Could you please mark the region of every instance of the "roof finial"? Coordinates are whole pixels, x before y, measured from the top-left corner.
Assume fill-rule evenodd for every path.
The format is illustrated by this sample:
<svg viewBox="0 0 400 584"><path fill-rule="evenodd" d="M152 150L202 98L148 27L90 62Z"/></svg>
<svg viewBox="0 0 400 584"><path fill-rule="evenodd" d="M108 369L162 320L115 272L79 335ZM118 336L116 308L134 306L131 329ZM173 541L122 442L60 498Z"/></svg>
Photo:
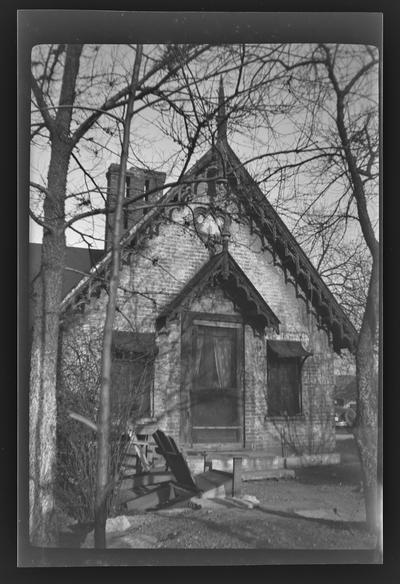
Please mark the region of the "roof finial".
<svg viewBox="0 0 400 584"><path fill-rule="evenodd" d="M225 105L225 101L223 81L222 74L220 80L218 98L217 123L217 141L227 141L227 121Z"/></svg>

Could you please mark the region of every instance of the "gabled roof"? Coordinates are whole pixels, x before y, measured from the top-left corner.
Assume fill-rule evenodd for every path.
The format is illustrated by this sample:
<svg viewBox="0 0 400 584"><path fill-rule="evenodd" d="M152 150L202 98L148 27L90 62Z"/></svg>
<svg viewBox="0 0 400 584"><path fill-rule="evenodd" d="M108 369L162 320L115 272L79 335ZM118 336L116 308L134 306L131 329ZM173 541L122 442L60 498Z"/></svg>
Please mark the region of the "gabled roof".
<svg viewBox="0 0 400 584"><path fill-rule="evenodd" d="M262 330L266 327L272 327L278 334L280 321L248 278L227 250L213 256L182 289L164 309L156 320L161 327L165 319L185 308L185 300L190 299L193 294L199 295L204 288L211 284L216 284L220 286L228 297L232 300L247 322L257 329Z"/></svg>
<svg viewBox="0 0 400 584"><path fill-rule="evenodd" d="M80 281L84 275L89 273L91 269L95 266L104 255L104 250L73 247L66 247L66 262L63 275L63 285L62 290L63 296L66 296ZM41 265L41 256L42 244L38 243L29 243L29 268L30 274L29 281L32 282L39 273Z"/></svg>
<svg viewBox="0 0 400 584"><path fill-rule="evenodd" d="M322 324L331 331L334 349L339 352L341 348L355 349L358 334L353 325L296 240L226 141L218 141L217 147L210 148L184 176L180 185L174 187L159 199L157 205L153 208L136 224L131 227L121 240L122 255L129 255L130 249L139 239L154 232L157 222L161 221L166 205L174 202L178 205L187 201L191 194L190 183L216 158L224 164L226 177L235 179L230 188L236 198L236 202L242 210L241 216L246 217L252 231L258 234L264 246L271 249L275 263L281 267L285 274L291 276L297 289L301 290L308 304L313 307ZM93 268L90 275L83 278L65 297L61 306L62 311L74 305L79 297L88 299L92 293L98 293L98 287L104 285L105 274L111 259L111 253L107 252L97 265Z"/></svg>
<svg viewBox="0 0 400 584"><path fill-rule="evenodd" d="M341 348L347 348L354 352L358 335L356 329L298 243L295 238L279 216L229 145L225 142L225 155L228 163L226 173L232 172L235 176L237 184L236 190L237 198L250 220L252 230L258 233L263 244L268 243L273 255L275 263L279 264L285 272L289 272L295 281L295 285L303 291L307 302L311 304L322 321L332 332L334 349L339 352Z"/></svg>

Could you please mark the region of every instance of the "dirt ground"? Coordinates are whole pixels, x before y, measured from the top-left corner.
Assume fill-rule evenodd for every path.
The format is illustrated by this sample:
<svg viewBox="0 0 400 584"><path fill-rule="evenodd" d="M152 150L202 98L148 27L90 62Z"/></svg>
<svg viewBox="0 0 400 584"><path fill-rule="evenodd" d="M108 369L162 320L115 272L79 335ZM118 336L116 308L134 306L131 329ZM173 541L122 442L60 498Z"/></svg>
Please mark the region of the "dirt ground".
<svg viewBox="0 0 400 584"><path fill-rule="evenodd" d="M255 496L260 503L259 507L248 509L225 504L223 500L211 501L202 509L183 508L135 514L130 516L131 528L121 534L110 536L108 547L119 548L216 549L232 548L273 549L319 549L352 550L372 549L376 546L374 537L366 531L364 524L365 514L363 494L360 487L361 475L360 466L352 437L342 433L338 440L338 449L343 460L340 465L298 469L295 479L251 481L243 483L242 494ZM79 530L66 536L62 545L74 547L80 546L87 533Z"/></svg>

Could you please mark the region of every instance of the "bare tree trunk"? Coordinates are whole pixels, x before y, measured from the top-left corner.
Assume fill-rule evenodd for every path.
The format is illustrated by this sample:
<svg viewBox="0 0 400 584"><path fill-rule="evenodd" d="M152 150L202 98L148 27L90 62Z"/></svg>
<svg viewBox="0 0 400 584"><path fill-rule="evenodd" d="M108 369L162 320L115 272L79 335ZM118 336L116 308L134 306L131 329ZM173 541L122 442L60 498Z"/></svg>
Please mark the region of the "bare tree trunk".
<svg viewBox="0 0 400 584"><path fill-rule="evenodd" d="M65 260L65 235L64 231L65 211L64 207L66 183L71 151L69 132L72 113L72 107L60 107L49 128L52 141L51 157L48 174L48 188L44 203L44 220L48 228L44 230L41 263L41 271L34 290L34 309L30 381L30 423L29 440L30 451L29 458L30 538L32 544L40 546L50 546L56 544L56 533L54 523L54 490L56 447L56 387L59 325L59 309L62 296L63 271ZM67 48L65 65L59 102L60 106L72 106L75 98L75 86L82 45L72 45Z"/></svg>
<svg viewBox="0 0 400 584"><path fill-rule="evenodd" d="M112 248L111 273L103 339L102 358L102 381L100 393L100 404L98 420L97 455L97 469L94 542L96 548L104 549L106 545L107 498L109 493L110 473L110 396L111 354L113 325L115 317L120 267L120 249L122 206L125 192L126 172L130 139L130 131L137 85L142 55L142 45L137 45L135 60L130 88L124 127L116 207L114 215L112 241Z"/></svg>
<svg viewBox="0 0 400 584"><path fill-rule="evenodd" d="M378 384L375 372L375 345L377 330L378 307L379 297L379 278L378 259L374 258L365 312L360 332L356 355L356 366L358 393L358 411L357 420L354 432L362 463L364 492L366 511L366 517L368 528L372 531L378 531L380 526L380 478L378 472Z"/></svg>
<svg viewBox="0 0 400 584"><path fill-rule="evenodd" d="M344 89L340 89L335 73L329 50L325 49L327 60L326 64L331 82L336 94L337 114L336 121L338 132L351 179L353 195L356 201L358 216L362 232L372 257L372 267L366 305L356 350L357 404L358 411L354 433L362 464L364 493L367 525L371 531L378 531L380 527L379 514L380 503L378 479L378 385L375 373L375 347L379 315L379 244L376 238L369 214L365 192L355 156L353 154L345 121L345 98L351 89L358 75L354 76ZM365 71L373 66L376 61L372 60L362 69Z"/></svg>

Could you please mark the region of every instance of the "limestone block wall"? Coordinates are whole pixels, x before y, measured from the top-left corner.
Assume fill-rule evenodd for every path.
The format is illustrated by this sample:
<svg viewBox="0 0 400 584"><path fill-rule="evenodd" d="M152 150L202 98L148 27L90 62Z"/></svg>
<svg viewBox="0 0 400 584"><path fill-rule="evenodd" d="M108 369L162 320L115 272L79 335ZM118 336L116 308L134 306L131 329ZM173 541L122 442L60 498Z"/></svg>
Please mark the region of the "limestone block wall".
<svg viewBox="0 0 400 584"><path fill-rule="evenodd" d="M281 268L274 264L270 251L262 250L259 238L245 224L232 222L229 251L281 321L279 336L268 329L264 337L256 336L247 324L244 331L244 356L245 360L244 393L245 398L244 419L246 448L265 448L272 453L282 454L282 434L293 433L298 443L294 448L318 451L328 451L334 447L333 398L333 356L327 332L318 329L315 317L308 312L305 301L297 295L293 284L286 281ZM209 252L192 228L183 224L178 211L173 217L174 221L166 221L160 225L158 235L145 239L133 250L128 263L122 266L118 299L119 311L115 324L115 330L143 332L154 332L156 317L160 312L209 259ZM305 361L302 380L303 400L303 416L289 423L281 420L271 420L268 416L266 396L268 392L266 346L267 339L298 340L314 355ZM153 412L161 427L179 440L181 410L188 405L181 403L181 374L180 361L181 317L168 322L166 329L157 335L158 354L155 363L153 402ZM99 335L103 328L107 297L104 290L97 299L93 297L82 313L76 312L66 319L61 352L61 373L71 355L66 348L71 342L79 345L82 335ZM220 290L209 290L185 306L186 310L227 314L236 314L232 303L224 297Z"/></svg>
<svg viewBox="0 0 400 584"><path fill-rule="evenodd" d="M153 398L153 416L157 421L160 428L172 436L175 440L179 441L181 408L185 406L181 402L181 370L180 366L181 360L181 334L180 319L177 319L170 323L167 330L158 335L157 340L158 353L155 363Z"/></svg>
<svg viewBox="0 0 400 584"><path fill-rule="evenodd" d="M252 448L262 447L265 433L264 426L264 418L267 412L266 401L267 368L266 357L266 348L265 337L255 334L250 325L245 325L245 345L244 349L245 371L244 380L245 414L244 418L245 428L245 448Z"/></svg>
<svg viewBox="0 0 400 584"><path fill-rule="evenodd" d="M232 235L230 251L235 259L281 321L279 334L267 330L264 342L253 339L246 330L246 393L247 421L251 430L246 430L246 446L266 449L273 454L282 455L283 449L290 451L295 450L306 453L331 451L335 445L335 437L333 413L333 391L334 387L333 354L327 331L318 328L315 315L308 311L304 298L297 294L295 286L290 280L286 281L282 269L274 263L272 254L268 249L262 250L260 240L256 234L251 235L249 227L242 223L234 222L231 227ZM271 419L268 415L266 400L268 392L267 374L266 343L267 339L300 341L307 350L314 354L305 361L302 373L302 395L303 415L291 420Z"/></svg>
<svg viewBox="0 0 400 584"><path fill-rule="evenodd" d="M177 295L190 278L194 276L201 267L209 258L209 253L194 231L179 224L171 223L160 224L159 234L151 239L144 240L131 256L130 264L124 268L121 277L121 283L126 289L125 295L121 294L121 307L131 320L134 326L148 330L154 330L155 320L163 307ZM122 317L119 324L124 327Z"/></svg>

